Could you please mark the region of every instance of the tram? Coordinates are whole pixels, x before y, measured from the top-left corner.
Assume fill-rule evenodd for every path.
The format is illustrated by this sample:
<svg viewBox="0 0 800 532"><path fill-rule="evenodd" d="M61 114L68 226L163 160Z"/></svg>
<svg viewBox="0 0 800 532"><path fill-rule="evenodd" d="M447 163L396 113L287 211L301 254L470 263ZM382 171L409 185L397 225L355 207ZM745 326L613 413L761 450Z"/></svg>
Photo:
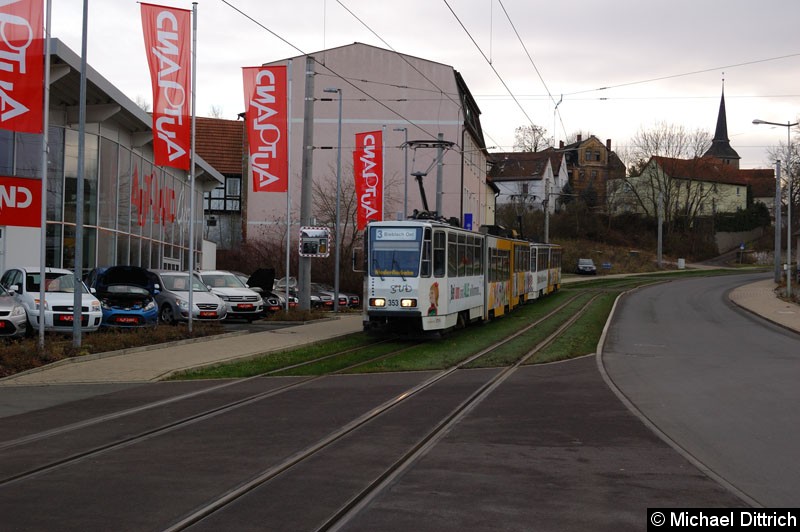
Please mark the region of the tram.
<svg viewBox="0 0 800 532"><path fill-rule="evenodd" d="M456 227L436 218L400 221L371 222L367 227L365 237L365 266L363 326L365 330L384 328L414 331L441 331L464 326L475 321L492 319L506 314L517 306L555 291L561 286L560 246L533 243L503 234L491 227L482 227L479 233Z"/></svg>

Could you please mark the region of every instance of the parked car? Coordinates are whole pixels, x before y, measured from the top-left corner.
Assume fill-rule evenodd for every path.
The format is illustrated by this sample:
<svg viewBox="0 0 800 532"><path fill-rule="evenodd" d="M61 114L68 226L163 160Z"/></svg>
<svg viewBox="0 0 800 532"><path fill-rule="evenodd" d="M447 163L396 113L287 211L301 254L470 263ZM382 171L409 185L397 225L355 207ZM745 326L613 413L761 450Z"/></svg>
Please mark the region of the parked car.
<svg viewBox="0 0 800 532"><path fill-rule="evenodd" d="M327 294L310 289L310 309L329 310L333 309L333 299L332 294ZM300 288L299 288L295 277L289 277L288 283L290 294L294 294L294 297L299 297ZM276 293L286 292L286 277L275 280L274 291Z"/></svg>
<svg viewBox="0 0 800 532"><path fill-rule="evenodd" d="M597 272L596 267L592 259L586 258L580 258L578 261L576 273L581 274L592 275L596 275Z"/></svg>
<svg viewBox="0 0 800 532"><path fill-rule="evenodd" d="M71 333L73 329L73 317L75 281L73 272L67 269L46 268L44 278L45 283L44 326L46 331ZM42 276L39 267L9 268L0 278L0 283L24 309L27 317L29 334L39 329L40 313L40 285ZM79 283L82 304L81 317L81 332L95 331L100 327L102 318L101 303L87 288L83 283Z"/></svg>
<svg viewBox="0 0 800 532"><path fill-rule="evenodd" d="M25 335L28 330L28 322L25 308L16 301L13 295L0 285L0 337L9 338L21 337Z"/></svg>
<svg viewBox="0 0 800 532"><path fill-rule="evenodd" d="M241 318L252 321L260 317L264 311L264 305L261 296L249 288L232 272L220 270L205 270L198 273L209 290L225 301L227 308L227 318Z"/></svg>
<svg viewBox="0 0 800 532"><path fill-rule="evenodd" d="M210 291L198 275L191 276L186 272L163 270L150 270L156 275L160 290L155 296L160 321L169 324L173 324L179 321L189 321L189 283L192 282L192 319L203 321L218 321L224 319L227 315L227 305L220 297Z"/></svg>
<svg viewBox="0 0 800 532"><path fill-rule="evenodd" d="M340 289L339 294L339 306L347 308L357 308L360 304L360 297L355 294L342 292ZM335 288L324 283L311 283L311 289L316 292L321 292L329 295L332 297L335 292Z"/></svg>
<svg viewBox="0 0 800 532"><path fill-rule="evenodd" d="M158 325L158 309L155 298L160 291L157 277L146 269L135 266L114 266L96 268L87 275L86 281L90 288L94 290L101 303L103 317L102 326L129 328L137 327L154 326Z"/></svg>

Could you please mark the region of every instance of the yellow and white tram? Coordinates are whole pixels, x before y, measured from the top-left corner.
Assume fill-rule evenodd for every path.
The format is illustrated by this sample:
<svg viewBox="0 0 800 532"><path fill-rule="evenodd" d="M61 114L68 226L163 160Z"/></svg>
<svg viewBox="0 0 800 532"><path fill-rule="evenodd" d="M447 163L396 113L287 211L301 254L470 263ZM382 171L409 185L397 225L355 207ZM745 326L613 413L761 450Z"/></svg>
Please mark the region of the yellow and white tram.
<svg viewBox="0 0 800 532"><path fill-rule="evenodd" d="M528 300L554 291L560 286L560 247L536 244L486 232L476 233L432 219L374 222L368 225L365 237L365 259L366 265L363 320L365 330L382 327L421 331L442 331L478 320L499 317ZM546 271L533 270L535 255L545 257ZM541 251L533 246L543 246Z"/></svg>

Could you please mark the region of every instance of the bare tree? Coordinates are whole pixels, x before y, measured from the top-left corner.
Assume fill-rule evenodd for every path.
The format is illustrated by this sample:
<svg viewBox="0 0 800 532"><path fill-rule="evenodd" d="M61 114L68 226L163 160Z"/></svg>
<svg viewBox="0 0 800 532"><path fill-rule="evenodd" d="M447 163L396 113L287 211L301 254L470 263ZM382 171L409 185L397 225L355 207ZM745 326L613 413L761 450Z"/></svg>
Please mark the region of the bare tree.
<svg viewBox="0 0 800 532"><path fill-rule="evenodd" d="M516 127L515 136L514 151L521 152L536 152L547 148L551 146L550 138L547 134L547 129L541 126L532 125Z"/></svg>
<svg viewBox="0 0 800 532"><path fill-rule="evenodd" d="M659 212L659 206L663 205L665 220L668 230L674 226L674 215L681 215L691 218L697 215L714 192L712 186L690 179L675 179L676 175L690 171L699 169L705 162L700 158L711 145L711 136L709 132L699 129L689 132L683 126L661 122L650 129L640 129L629 143L629 148L624 155L628 165L629 176L638 178L628 180L627 192L635 197L640 206L647 212L654 216ZM648 164L654 156L663 157L660 164Z"/></svg>
<svg viewBox="0 0 800 532"><path fill-rule="evenodd" d="M222 106L218 105L211 105L209 111L209 117L218 119L222 118L223 114Z"/></svg>
<svg viewBox="0 0 800 532"><path fill-rule="evenodd" d="M798 177L800 174L800 135L796 134L799 129L795 128L795 134L791 140L791 145L787 146L784 142L776 146L767 149L767 153L770 161L770 165L774 167L777 161L781 161L781 200L783 204L787 204L791 200L793 219L796 218L796 213L800 212L797 207L800 202L800 183ZM790 176L792 181L792 191L790 200L788 186ZM796 227L793 222L792 226Z"/></svg>
<svg viewBox="0 0 800 532"><path fill-rule="evenodd" d="M135 99L135 101L136 105L146 112L150 112L151 110L151 104L143 96L139 95L137 95Z"/></svg>

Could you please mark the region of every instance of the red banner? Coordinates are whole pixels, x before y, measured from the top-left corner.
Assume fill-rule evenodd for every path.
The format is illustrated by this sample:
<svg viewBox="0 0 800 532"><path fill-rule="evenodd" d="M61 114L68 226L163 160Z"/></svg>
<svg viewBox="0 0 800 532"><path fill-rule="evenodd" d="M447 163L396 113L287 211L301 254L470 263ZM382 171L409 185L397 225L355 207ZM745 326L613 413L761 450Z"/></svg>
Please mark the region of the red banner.
<svg viewBox="0 0 800 532"><path fill-rule="evenodd" d="M151 81L153 92L153 122L155 165L189 170L190 166L191 131L191 109L190 105L191 85L191 11L141 3L141 12L146 52L151 74Z"/></svg>
<svg viewBox="0 0 800 532"><path fill-rule="evenodd" d="M0 129L41 134L43 125L44 48L43 33L43 0L1 0L0 5Z"/></svg>
<svg viewBox="0 0 800 532"><path fill-rule="evenodd" d="M0 177L0 226L41 227L41 180L9 177Z"/></svg>
<svg viewBox="0 0 800 532"><path fill-rule="evenodd" d="M382 131L375 131L356 134L356 148L353 154L356 197L358 203L357 210L357 230L363 230L369 221L378 221L383 219L383 171L382 148Z"/></svg>
<svg viewBox="0 0 800 532"><path fill-rule="evenodd" d="M249 154L253 192L286 192L288 188L287 77L285 65L271 67L243 67L244 94L246 113Z"/></svg>

